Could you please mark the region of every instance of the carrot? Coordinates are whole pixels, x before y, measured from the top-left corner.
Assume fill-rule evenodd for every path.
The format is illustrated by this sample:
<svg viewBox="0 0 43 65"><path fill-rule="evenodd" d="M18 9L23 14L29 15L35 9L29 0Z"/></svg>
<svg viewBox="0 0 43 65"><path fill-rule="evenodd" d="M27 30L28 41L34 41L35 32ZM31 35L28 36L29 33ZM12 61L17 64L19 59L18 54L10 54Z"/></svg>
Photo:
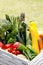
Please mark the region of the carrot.
<svg viewBox="0 0 43 65"><path fill-rule="evenodd" d="M43 48L43 41L40 37L38 41L39 46L39 50L42 50Z"/></svg>
<svg viewBox="0 0 43 65"><path fill-rule="evenodd" d="M43 39L43 34L38 35L41 36L39 37Z"/></svg>

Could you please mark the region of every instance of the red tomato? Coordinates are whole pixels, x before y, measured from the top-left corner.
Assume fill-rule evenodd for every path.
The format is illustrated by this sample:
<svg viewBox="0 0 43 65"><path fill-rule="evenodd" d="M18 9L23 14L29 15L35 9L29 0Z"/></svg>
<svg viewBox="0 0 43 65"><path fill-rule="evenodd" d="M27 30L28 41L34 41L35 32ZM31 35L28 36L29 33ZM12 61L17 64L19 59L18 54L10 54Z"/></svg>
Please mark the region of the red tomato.
<svg viewBox="0 0 43 65"><path fill-rule="evenodd" d="M12 45L10 44L6 44L5 46L6 50L7 48L11 48Z"/></svg>
<svg viewBox="0 0 43 65"><path fill-rule="evenodd" d="M17 55L16 51L12 50L12 54L13 54Z"/></svg>
<svg viewBox="0 0 43 65"><path fill-rule="evenodd" d="M18 47L20 43L21 42L15 42L12 46L12 48L18 48Z"/></svg>
<svg viewBox="0 0 43 65"><path fill-rule="evenodd" d="M22 53L18 50L16 51L17 55Z"/></svg>
<svg viewBox="0 0 43 65"><path fill-rule="evenodd" d="M14 48L12 50L16 51L18 49Z"/></svg>
<svg viewBox="0 0 43 65"><path fill-rule="evenodd" d="M11 48L7 48L6 50L11 53L12 51L12 49Z"/></svg>
<svg viewBox="0 0 43 65"><path fill-rule="evenodd" d="M3 49L5 49L5 47L3 43L1 41L0 43L0 47Z"/></svg>

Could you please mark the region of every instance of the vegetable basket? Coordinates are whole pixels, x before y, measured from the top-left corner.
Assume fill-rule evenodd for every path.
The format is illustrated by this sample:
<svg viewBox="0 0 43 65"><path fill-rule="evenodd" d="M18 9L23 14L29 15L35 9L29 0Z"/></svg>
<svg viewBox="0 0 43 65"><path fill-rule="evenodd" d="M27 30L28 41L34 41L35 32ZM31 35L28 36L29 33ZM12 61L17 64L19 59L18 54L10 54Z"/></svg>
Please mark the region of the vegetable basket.
<svg viewBox="0 0 43 65"><path fill-rule="evenodd" d="M10 65L11 64L11 65L43 65L43 49L38 56L37 53L39 53L39 47L40 45L38 46L38 44L40 40L39 40L39 34L38 34L38 30L37 30L36 23L35 22L30 22L30 25L29 25L30 27L28 28L27 24L26 24L23 22L25 20L21 21L21 19L19 19L19 17L16 18L13 17L13 18L11 17L11 19L9 17L8 15L6 15L6 20L5 21L4 20L1 20L1 23L0 24L2 26L0 28L1 31L0 31L0 65ZM20 50L19 51L22 51L27 58L33 61L30 61L25 59L20 58L16 56L17 54L16 55L11 54L13 53L12 49L16 48L16 51ZM10 48L11 50L10 51L12 51L10 54L10 53L4 50L3 50L3 47L5 46L5 48L4 49L6 49L7 50L9 47L8 46L9 46L9 43L14 43L10 45ZM8 42L8 45L7 48L6 48L6 46ZM6 24L9 23L10 25ZM5 22L3 23L3 21ZM7 30L6 28L8 28ZM30 45L28 46L28 44ZM3 43L5 43L3 44ZM32 43L32 45L31 44ZM4 45L4 44L6 44ZM11 46L13 46L11 47ZM23 18L24 18L24 17ZM12 19L12 20L11 20ZM6 21L7 20L7 21ZM5 25L4 25L5 24ZM40 43L41 43L41 42ZM22 44L21 44L22 43ZM42 46L42 45L41 45ZM2 48L2 49L1 48ZM33 50L34 49L34 50ZM15 50L14 50L15 51ZM35 51L34 51L35 50ZM37 55L37 56L36 55ZM34 57L35 57L35 58ZM34 58L34 59L33 58Z"/></svg>
<svg viewBox="0 0 43 65"><path fill-rule="evenodd" d="M41 50L40 54L33 59L28 65L43 65L43 50Z"/></svg>
<svg viewBox="0 0 43 65"><path fill-rule="evenodd" d="M0 65L28 65L28 63L29 61L21 59L15 56L12 56L14 55L1 49L0 50ZM27 62L26 63L26 61L27 61Z"/></svg>
<svg viewBox="0 0 43 65"><path fill-rule="evenodd" d="M14 55L1 49L0 50L0 65L11 65L9 64L14 65L43 65L43 50L41 51L39 55L35 57L32 61L30 61L16 57L17 56L12 56Z"/></svg>

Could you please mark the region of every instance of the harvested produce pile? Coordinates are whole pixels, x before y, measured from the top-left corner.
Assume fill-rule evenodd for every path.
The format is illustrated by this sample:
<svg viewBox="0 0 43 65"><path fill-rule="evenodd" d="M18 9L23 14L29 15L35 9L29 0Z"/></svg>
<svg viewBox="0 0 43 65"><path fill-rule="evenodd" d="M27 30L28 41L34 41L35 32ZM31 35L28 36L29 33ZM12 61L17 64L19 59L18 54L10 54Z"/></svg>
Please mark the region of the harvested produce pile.
<svg viewBox="0 0 43 65"><path fill-rule="evenodd" d="M17 17L11 16L11 17L7 15L6 14L6 19L4 20L1 19L0 22L0 47L5 50L15 55L22 54L25 56L26 56L27 59L31 60L36 57L39 53L40 52L38 43L39 37L38 31L36 25L36 23L34 22L30 22L29 27L28 29L28 26L25 22L25 15L23 14L21 14L20 18L19 16ZM40 43L40 42L39 41L39 43Z"/></svg>

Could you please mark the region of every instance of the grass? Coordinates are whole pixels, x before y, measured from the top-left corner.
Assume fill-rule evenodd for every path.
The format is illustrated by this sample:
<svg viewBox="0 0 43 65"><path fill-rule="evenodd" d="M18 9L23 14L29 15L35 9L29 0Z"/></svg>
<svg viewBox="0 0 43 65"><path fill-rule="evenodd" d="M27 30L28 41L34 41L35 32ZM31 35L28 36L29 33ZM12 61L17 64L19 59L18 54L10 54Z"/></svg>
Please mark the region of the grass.
<svg viewBox="0 0 43 65"><path fill-rule="evenodd" d="M5 14L13 15L16 16L20 15L21 12L24 12L26 15L26 19L27 23L30 21L36 21L37 24L39 28L43 27L43 0L0 0L0 18L5 18Z"/></svg>

